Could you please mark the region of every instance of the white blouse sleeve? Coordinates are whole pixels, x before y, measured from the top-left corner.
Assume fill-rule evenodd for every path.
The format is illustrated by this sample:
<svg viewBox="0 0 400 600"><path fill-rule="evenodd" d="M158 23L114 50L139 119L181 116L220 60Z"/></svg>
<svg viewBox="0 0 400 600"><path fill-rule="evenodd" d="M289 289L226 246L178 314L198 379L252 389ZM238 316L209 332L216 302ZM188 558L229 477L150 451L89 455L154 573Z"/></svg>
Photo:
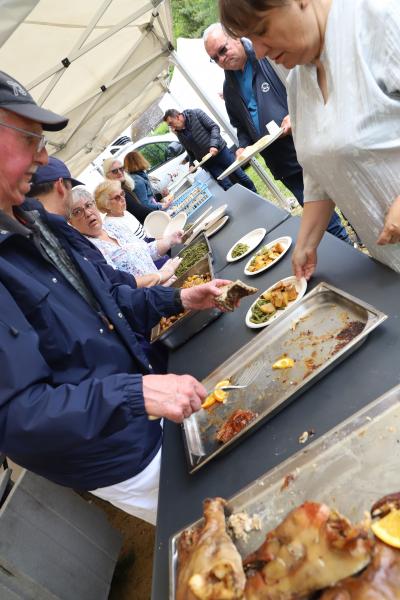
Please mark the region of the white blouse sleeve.
<svg viewBox="0 0 400 600"><path fill-rule="evenodd" d="M304 202L310 202L322 200L330 200L329 196L317 182L307 173L303 172L304 188Z"/></svg>
<svg viewBox="0 0 400 600"><path fill-rule="evenodd" d="M397 95L397 98L400 102L400 4L398 0L390 0L382 4L376 2L376 0L367 0L369 10L367 14L368 19L367 23L365 39L363 41L367 56L367 60L371 60L371 68L376 80L384 92L384 93Z"/></svg>

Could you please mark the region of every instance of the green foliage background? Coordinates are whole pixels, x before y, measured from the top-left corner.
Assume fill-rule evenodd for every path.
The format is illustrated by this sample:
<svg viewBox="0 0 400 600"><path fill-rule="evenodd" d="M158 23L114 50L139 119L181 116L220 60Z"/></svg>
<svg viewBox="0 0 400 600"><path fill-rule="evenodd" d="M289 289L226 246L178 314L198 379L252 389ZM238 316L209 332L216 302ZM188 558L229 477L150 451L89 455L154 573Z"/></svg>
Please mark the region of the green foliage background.
<svg viewBox="0 0 400 600"><path fill-rule="evenodd" d="M198 38L202 36L203 32L207 26L219 20L218 7L217 0L171 0L171 4L173 19L174 36L176 41L177 37L194 38Z"/></svg>

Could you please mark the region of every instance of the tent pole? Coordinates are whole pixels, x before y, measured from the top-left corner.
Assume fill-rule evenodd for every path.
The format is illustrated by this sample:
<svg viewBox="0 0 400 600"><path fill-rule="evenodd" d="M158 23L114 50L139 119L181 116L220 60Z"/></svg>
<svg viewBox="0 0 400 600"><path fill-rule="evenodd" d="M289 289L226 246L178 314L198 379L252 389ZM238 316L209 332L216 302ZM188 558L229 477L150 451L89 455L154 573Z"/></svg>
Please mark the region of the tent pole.
<svg viewBox="0 0 400 600"><path fill-rule="evenodd" d="M214 104L212 100L202 89L185 64L174 49L170 53L170 59L176 66L210 111L229 134L230 137L237 143L237 136L235 130L229 121L221 111ZM272 193L276 198L279 205L286 210L290 211L290 204L287 198L281 193L279 189L264 170L259 161L253 158L250 162L260 177Z"/></svg>

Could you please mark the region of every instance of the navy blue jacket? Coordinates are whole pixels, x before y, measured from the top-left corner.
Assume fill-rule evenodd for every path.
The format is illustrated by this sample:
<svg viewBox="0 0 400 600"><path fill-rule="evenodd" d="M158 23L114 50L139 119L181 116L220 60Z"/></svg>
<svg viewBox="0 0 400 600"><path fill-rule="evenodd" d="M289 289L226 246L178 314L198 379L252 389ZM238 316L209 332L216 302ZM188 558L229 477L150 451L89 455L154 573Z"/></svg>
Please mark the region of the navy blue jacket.
<svg viewBox="0 0 400 600"><path fill-rule="evenodd" d="M71 241L70 232L57 216L47 213L48 224L77 266L100 306L98 314L66 280L59 270L46 260L28 236L10 232L0 226L0 450L20 465L59 484L86 490L107 486L128 479L143 470L156 454L161 444L162 433L159 421L150 421L145 411L142 390L142 374L152 373L152 369L140 343L162 316L176 314L181 308L173 289L159 286L147 289L135 289L109 279L108 273L82 256Z"/></svg>
<svg viewBox="0 0 400 600"><path fill-rule="evenodd" d="M236 128L240 147L245 147L254 143L261 137L267 134L266 125L273 119L279 126L288 112L287 96L285 87L273 68L267 59L257 60L251 42L243 38L242 43L247 56L253 67L253 89L257 104L259 120L259 132L257 132L242 94L240 86L234 71L225 70L225 79L223 91L226 108L231 124ZM297 160L296 152L292 136L288 135L277 140L270 146L265 149L261 154L274 177L279 180L302 170Z"/></svg>

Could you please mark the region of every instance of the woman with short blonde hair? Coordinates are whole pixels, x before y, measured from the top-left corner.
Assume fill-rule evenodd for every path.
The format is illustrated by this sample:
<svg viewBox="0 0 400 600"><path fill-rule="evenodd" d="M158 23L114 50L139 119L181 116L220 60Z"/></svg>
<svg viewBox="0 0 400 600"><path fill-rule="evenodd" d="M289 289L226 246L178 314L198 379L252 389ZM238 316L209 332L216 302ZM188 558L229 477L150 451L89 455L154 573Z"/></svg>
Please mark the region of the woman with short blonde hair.
<svg viewBox="0 0 400 600"><path fill-rule="evenodd" d="M126 206L126 210L131 214L142 224L149 213L152 212L152 209L147 208L140 203L134 191L134 183L132 179L125 170L120 160L113 157L111 157L104 160L102 165L105 181L115 182L119 182L125 194Z"/></svg>

